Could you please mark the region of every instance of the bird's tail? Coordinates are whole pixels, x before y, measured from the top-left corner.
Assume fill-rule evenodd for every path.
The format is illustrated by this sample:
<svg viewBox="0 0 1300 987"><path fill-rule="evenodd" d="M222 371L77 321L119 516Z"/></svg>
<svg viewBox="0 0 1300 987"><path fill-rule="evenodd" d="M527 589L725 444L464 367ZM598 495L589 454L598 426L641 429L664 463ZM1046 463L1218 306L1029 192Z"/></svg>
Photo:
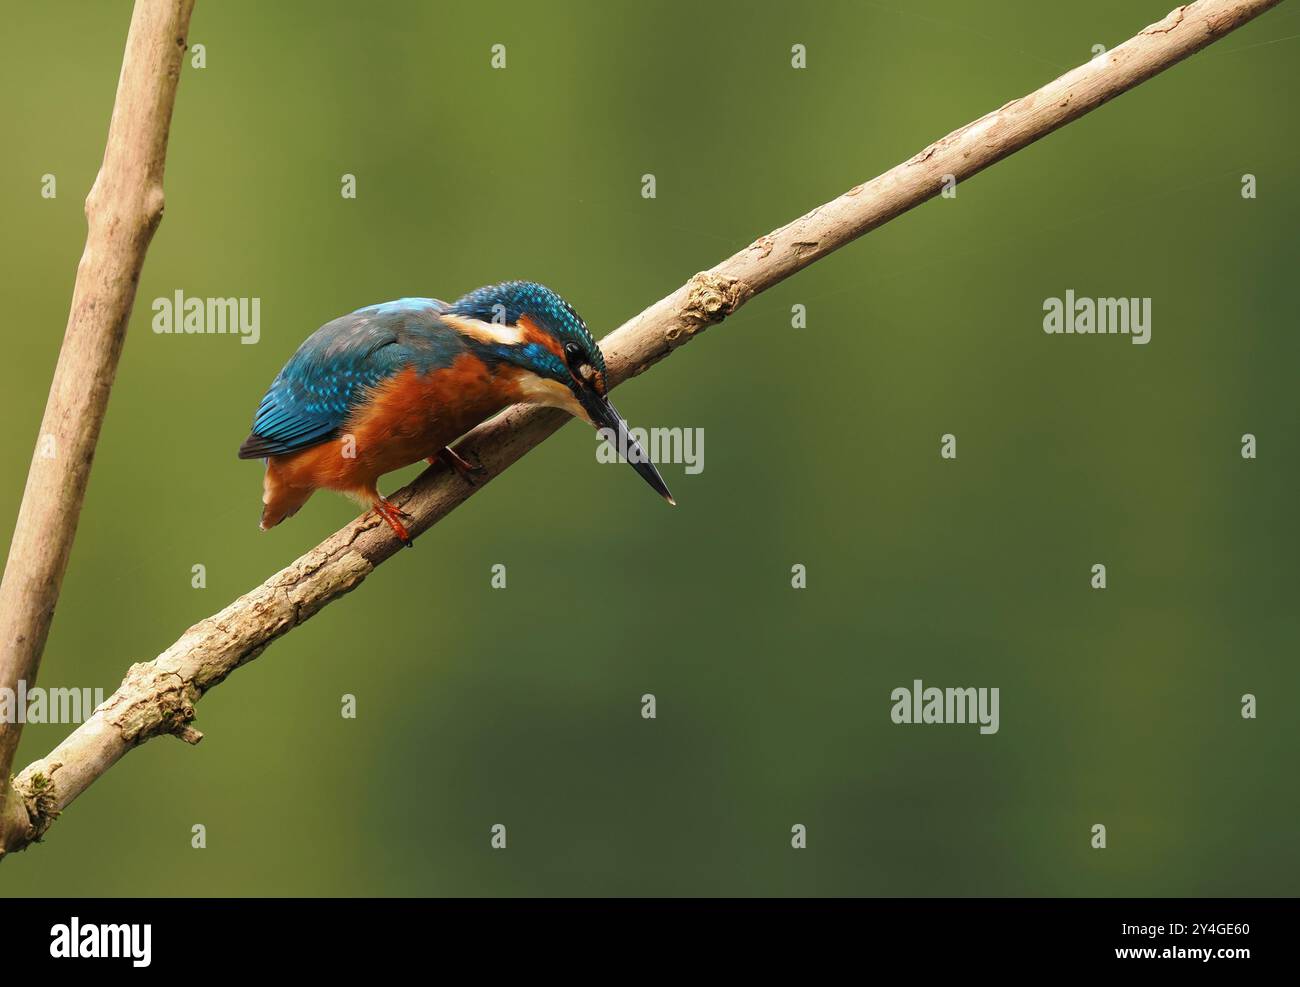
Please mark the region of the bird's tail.
<svg viewBox="0 0 1300 987"><path fill-rule="evenodd" d="M306 502L314 491L310 488L292 486L284 482L279 475L274 462L268 462L264 478L263 509L260 524L261 530L268 530L287 518L293 516Z"/></svg>

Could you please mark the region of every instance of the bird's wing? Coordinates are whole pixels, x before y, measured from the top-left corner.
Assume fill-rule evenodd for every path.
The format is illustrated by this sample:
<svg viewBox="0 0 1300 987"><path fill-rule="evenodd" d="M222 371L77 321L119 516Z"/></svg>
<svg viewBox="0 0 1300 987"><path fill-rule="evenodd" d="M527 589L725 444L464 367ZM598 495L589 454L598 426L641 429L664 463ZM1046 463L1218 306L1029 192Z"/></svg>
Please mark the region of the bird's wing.
<svg viewBox="0 0 1300 987"><path fill-rule="evenodd" d="M456 333L443 325L438 317L447 305L434 299L403 299L365 308L329 322L312 334L280 371L257 410L250 435L239 448L239 458L249 459L289 453L333 439L351 412L371 388L414 362L426 367L450 362L463 345Z"/></svg>

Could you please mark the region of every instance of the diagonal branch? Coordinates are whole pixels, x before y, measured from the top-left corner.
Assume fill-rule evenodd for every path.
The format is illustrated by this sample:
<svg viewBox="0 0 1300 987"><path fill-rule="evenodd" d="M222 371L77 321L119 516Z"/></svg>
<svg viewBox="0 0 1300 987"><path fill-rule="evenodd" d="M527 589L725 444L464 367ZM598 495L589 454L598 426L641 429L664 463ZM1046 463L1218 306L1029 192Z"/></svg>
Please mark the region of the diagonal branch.
<svg viewBox="0 0 1300 987"><path fill-rule="evenodd" d="M843 245L936 195L949 175L961 181L1150 78L1274 6L1280 0L1201 0L1179 9L1115 49L933 143L916 156L760 239L640 313L602 341L612 385L636 376L736 310L749 299ZM129 750L158 734L170 732L196 743L200 735L189 726L197 699L241 665L258 656L271 643L362 582L373 569L401 549L385 525L371 514L352 522L248 594L192 628L152 662L133 665L120 689L48 756L27 767L14 782L26 800L30 827L3 846L19 850L45 832L57 814ZM485 465L485 479L493 479L568 420L558 412L515 406L475 429L458 448ZM394 498L415 518L410 530L417 535L435 524L476 491L440 465L427 470Z"/></svg>
<svg viewBox="0 0 1300 987"><path fill-rule="evenodd" d="M93 458L125 336L145 255L163 212L163 175L169 130L193 0L138 0L133 11L102 166L84 205L89 229L78 269L67 325L0 588L0 688L15 690L20 681L33 686L54 613L82 507ZM13 826L29 827L24 803L6 783L22 729L22 721L6 722L0 717L0 855Z"/></svg>

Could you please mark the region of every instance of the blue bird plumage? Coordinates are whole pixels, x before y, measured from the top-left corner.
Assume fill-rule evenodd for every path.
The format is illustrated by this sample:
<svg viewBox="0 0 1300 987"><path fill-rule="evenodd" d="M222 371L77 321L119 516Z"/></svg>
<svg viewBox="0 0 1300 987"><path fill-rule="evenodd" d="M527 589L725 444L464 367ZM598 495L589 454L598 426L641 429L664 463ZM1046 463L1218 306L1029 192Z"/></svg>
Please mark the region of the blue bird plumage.
<svg viewBox="0 0 1300 987"><path fill-rule="evenodd" d="M323 325L302 344L271 385L255 416L251 435L239 451L242 459L289 453L333 438L366 392L410 364L423 373L449 367L456 357L471 349L491 367L504 360L522 365L543 377L557 379L567 376L565 362L537 342L514 346L479 343L448 327L438 316L446 313L490 323L513 325L526 313L563 342L575 342L602 375L606 369L601 350L572 306L551 290L534 282L513 281L474 290L450 305L436 299L412 297L367 306Z"/></svg>
<svg viewBox="0 0 1300 987"><path fill-rule="evenodd" d="M531 317L563 343L571 342L580 347L592 364L603 374L606 368L602 353L583 320L569 303L545 286L530 281L511 281L478 289L467 294L451 305L448 311L454 314L487 322L496 322L514 326L523 315Z"/></svg>
<svg viewBox="0 0 1300 987"><path fill-rule="evenodd" d="M239 452L243 459L284 454L331 439L369 390L410 364L424 372L447 367L467 348L465 340L437 318L448 306L437 299L407 298L366 307L323 325L302 344L273 382L255 414L252 433Z"/></svg>
<svg viewBox="0 0 1300 987"><path fill-rule="evenodd" d="M317 488L343 491L372 506L404 542L410 543L398 509L378 493L376 483L381 475L424 458L446 460L469 478L475 469L450 450L451 441L512 402L527 402L559 408L617 436L621 448L629 448L627 425L608 401L604 355L575 309L553 291L533 282L513 281L478 289L449 304L431 298L404 298L365 307L321 326L298 349L275 378L256 412L251 432L239 449L240 458L265 458L263 528L271 527L296 512ZM632 441L629 462L669 503L673 502L661 477Z"/></svg>

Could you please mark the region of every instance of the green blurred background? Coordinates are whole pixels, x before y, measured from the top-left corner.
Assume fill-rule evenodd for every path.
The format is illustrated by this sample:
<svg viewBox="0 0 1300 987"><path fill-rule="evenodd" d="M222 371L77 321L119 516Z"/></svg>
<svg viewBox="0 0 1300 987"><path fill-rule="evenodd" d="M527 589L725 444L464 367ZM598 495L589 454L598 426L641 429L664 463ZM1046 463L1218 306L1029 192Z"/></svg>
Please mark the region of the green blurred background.
<svg viewBox="0 0 1300 987"><path fill-rule="evenodd" d="M203 699L200 748L161 738L132 753L76 802L39 846L4 861L4 895L520 895L619 894L1283 895L1298 892L1297 795L1296 332L1298 6L1285 4L1202 54L771 290L618 395L633 424L704 428L704 473L663 468L681 506L670 511L624 466L597 466L592 433L573 423L368 580ZM115 688L123 674L355 516L352 504L326 493L273 533L259 533L260 466L234 458L263 389L304 336L337 314L403 294L448 297L503 278L536 278L570 298L599 336L748 242L1163 17L1172 0L1042 3L265 3L198 0L189 40L206 45L207 67L183 70L166 170L167 212L148 259L40 685ZM8 4L2 83L7 152L0 157L7 334L1 366L0 518L15 518L83 244L82 202L102 155L130 3ZM1044 335L1042 301L1065 292L1153 297L1153 341ZM912 682L1000 687L1001 731L892 725L889 693ZM149 302L174 293L261 297L262 338L153 335ZM47 753L70 728L28 726L17 764ZM1109 589L1089 589L1092 563L1108 564ZM958 435L958 461L938 457L943 432ZM1240 458L1241 433L1259 436L1258 461ZM492 824L508 826L509 850L489 849ZM508 590L489 588L492 564L508 565ZM1092 824L1108 826L1108 849L1089 848ZM808 589L790 588L791 564L808 566ZM808 826L808 850L789 848L793 824ZM342 174L358 176L357 200L339 197ZM789 67L793 43L808 46L807 70ZM1259 719L1240 717L1245 692L1259 696ZM494 43L507 45L508 69L489 69ZM342 694L358 696L358 719L340 717ZM1239 195L1245 172L1258 176L1258 200ZM658 696L658 719L639 716L645 692ZM58 198L39 196L42 174L57 175ZM207 826L207 850L190 849L193 824ZM793 304L807 305L808 328L790 328ZM657 176L658 198L640 197L644 173ZM191 588L193 564L207 566L207 589Z"/></svg>

